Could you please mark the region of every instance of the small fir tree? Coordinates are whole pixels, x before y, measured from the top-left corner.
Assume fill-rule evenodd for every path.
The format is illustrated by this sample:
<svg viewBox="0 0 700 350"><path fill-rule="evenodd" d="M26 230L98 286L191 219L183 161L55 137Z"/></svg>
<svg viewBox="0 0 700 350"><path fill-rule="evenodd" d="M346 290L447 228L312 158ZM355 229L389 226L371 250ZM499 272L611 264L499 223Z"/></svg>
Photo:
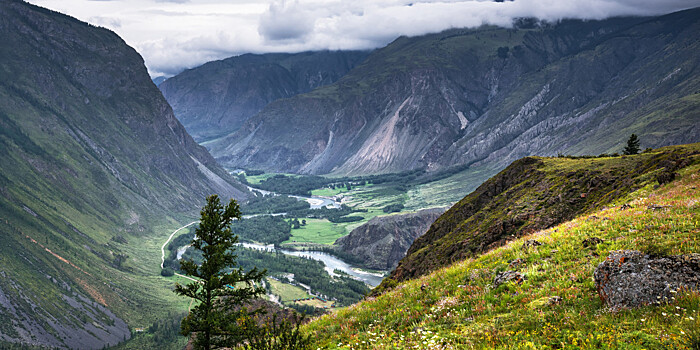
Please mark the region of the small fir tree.
<svg viewBox="0 0 700 350"><path fill-rule="evenodd" d="M631 155L638 154L640 150L640 143L638 138L636 134L632 134L629 139L628 138L627 144L623 151L623 154L627 155Z"/></svg>
<svg viewBox="0 0 700 350"><path fill-rule="evenodd" d="M232 233L230 226L233 220L242 218L238 203L233 199L224 207L216 194L207 198L207 203L201 211L201 220L192 244L193 248L202 252L202 262L200 266L191 259L180 261L181 271L200 280L184 285L176 284L175 290L177 294L195 299L199 302L181 323L181 333L186 336L194 334L194 349L215 349L225 347L235 347L244 343L250 336L250 330L244 329L247 324L246 320L256 312L250 312L242 305L247 301L265 293L264 288L254 285L261 282L266 271L259 271L255 268L247 272L237 267L236 256L232 252L238 237Z"/></svg>

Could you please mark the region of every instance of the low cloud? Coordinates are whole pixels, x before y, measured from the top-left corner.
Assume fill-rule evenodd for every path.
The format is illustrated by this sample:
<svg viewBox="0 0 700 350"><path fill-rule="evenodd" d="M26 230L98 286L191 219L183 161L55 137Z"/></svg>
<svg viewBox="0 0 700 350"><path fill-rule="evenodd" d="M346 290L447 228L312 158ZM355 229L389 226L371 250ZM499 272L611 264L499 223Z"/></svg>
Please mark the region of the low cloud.
<svg viewBox="0 0 700 350"><path fill-rule="evenodd" d="M698 0L519 0L499 2L488 0L217 0L122 0L118 1L70 0L29 0L30 2L74 16L82 20L114 30L142 54L152 75L172 75L206 62L245 53L288 52L328 49L332 50L371 49L383 46L402 35L412 36L437 32L451 28L476 27L485 24L510 26L514 18L533 17L549 21L557 21L565 18L588 19L601 19L615 16L663 14L698 6Z"/></svg>

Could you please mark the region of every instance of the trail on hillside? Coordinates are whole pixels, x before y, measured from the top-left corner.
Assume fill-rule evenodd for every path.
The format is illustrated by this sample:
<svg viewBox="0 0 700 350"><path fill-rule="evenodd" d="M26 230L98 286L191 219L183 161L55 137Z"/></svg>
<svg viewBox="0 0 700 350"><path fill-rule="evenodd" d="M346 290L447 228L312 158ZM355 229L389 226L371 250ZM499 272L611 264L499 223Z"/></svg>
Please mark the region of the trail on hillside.
<svg viewBox="0 0 700 350"><path fill-rule="evenodd" d="M172 239L177 232L194 224L201 222L198 220L189 223L173 231L161 248L161 262L160 266L162 270L164 267L165 252L164 250L167 245ZM199 282L198 280L188 276L180 274L175 272L174 274L181 277L194 281Z"/></svg>

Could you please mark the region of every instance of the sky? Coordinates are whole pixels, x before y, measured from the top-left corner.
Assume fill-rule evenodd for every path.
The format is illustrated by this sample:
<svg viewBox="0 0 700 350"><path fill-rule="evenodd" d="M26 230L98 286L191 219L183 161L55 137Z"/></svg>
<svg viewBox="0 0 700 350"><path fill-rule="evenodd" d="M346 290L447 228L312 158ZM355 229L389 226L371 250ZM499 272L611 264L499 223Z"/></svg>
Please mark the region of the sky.
<svg viewBox="0 0 700 350"><path fill-rule="evenodd" d="M401 35L414 36L453 28L476 27L485 24L510 26L514 17L534 17L550 21L556 21L564 18L597 19L626 15L657 15L700 6L700 0L520 0L497 2L490 0L49 0L28 0L28 2L67 14L92 24L113 30L142 55L151 76L171 76L210 61L247 53L294 52L313 50L337 50L372 49L384 46Z"/></svg>

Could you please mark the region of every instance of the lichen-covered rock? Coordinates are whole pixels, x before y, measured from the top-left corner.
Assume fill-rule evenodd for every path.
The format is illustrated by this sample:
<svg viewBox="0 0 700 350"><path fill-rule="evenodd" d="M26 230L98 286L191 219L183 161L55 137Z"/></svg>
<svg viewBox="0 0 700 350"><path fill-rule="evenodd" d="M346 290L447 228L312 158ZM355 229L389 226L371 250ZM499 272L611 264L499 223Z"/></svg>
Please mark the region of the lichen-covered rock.
<svg viewBox="0 0 700 350"><path fill-rule="evenodd" d="M693 254L654 258L634 250L612 251L607 259L599 265L594 272L595 285L601 299L607 306L614 310L669 302L680 289L691 289L696 290L700 288L700 254Z"/></svg>
<svg viewBox="0 0 700 350"><path fill-rule="evenodd" d="M508 268L518 268L523 265L525 265L525 260L523 260L522 258L518 258L509 262Z"/></svg>
<svg viewBox="0 0 700 350"><path fill-rule="evenodd" d="M497 274L494 278L493 284L495 288L506 282L512 281L515 283L520 284L527 278L524 274L514 271L505 271Z"/></svg>

